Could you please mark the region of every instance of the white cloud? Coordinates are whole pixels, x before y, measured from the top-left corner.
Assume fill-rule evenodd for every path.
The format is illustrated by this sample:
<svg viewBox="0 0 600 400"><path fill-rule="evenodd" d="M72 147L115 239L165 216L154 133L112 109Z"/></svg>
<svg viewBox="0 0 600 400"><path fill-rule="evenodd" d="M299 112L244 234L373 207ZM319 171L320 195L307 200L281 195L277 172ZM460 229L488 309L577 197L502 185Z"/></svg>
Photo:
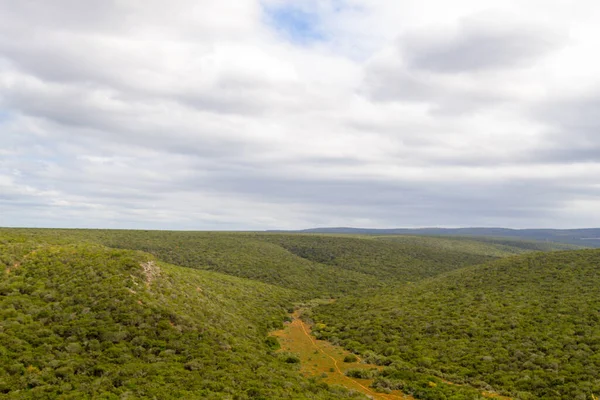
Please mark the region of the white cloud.
<svg viewBox="0 0 600 400"><path fill-rule="evenodd" d="M425 226L438 225L568 226L600 224L590 210L599 197L600 139L590 133L600 120L592 111L600 97L596 49L600 41L600 5L584 0L575 7L563 2L438 1L335 0L320 2L181 0L169 3L161 0L106 2L0 0L0 225L86 226L205 229L303 228L318 225ZM305 21L268 17L264 7L297 7ZM312 24L318 24L318 35L293 40Z"/></svg>

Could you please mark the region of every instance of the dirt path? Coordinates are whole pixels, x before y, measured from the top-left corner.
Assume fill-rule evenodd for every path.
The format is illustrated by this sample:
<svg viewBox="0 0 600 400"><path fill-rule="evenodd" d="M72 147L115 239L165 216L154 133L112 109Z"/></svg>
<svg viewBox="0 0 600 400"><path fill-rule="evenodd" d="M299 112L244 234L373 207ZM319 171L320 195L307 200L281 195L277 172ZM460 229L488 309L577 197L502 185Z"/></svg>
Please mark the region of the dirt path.
<svg viewBox="0 0 600 400"><path fill-rule="evenodd" d="M375 392L370 386L374 380L352 378L344 374L350 369L383 369L379 366L362 363L359 357L356 361L351 363L344 362L344 358L351 353L329 342L316 339L311 333L311 327L299 318L304 309L299 309L292 314L292 321L281 330L271 333L278 338L282 347L280 351L288 351L298 355L301 361L301 373L308 376L319 376L326 383L340 385L363 393L376 400L414 400L414 397L395 390L390 394ZM510 398L493 393L483 392L484 397L506 400L511 400ZM455 383L444 381L449 385Z"/></svg>
<svg viewBox="0 0 600 400"><path fill-rule="evenodd" d="M396 390L390 394L376 392L368 386L372 385L372 380L352 378L345 375L346 371L350 369L382 369L375 365L360 363L360 359L351 363L344 362L344 357L352 353L325 341L318 340L311 335L311 328L299 318L301 311L297 311L292 315L293 319L283 330L272 332L273 336L278 337L282 347L282 351L289 351L299 355L301 362L301 373L310 376L320 376L326 383L340 385L363 393L376 400L414 400L414 398Z"/></svg>

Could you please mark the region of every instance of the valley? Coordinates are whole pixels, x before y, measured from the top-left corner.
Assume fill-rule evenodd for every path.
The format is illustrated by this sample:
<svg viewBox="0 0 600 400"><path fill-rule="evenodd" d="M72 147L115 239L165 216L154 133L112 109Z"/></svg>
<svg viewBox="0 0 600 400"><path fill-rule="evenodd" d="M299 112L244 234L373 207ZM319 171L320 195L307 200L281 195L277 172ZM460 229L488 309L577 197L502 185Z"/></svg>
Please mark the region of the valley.
<svg viewBox="0 0 600 400"><path fill-rule="evenodd" d="M301 366L301 373L308 376L317 377L329 384L340 385L365 394L375 399L387 400L402 399L411 400L415 398L399 391L384 393L377 392L370 388L373 379L363 379L346 376L346 371L355 369L366 370L378 370L382 367L370 364L362 363L359 357L354 356L349 352L340 347L325 341L315 339L311 333L312 327L302 320L301 315L306 310L301 308L292 313L292 321L286 324L282 330L275 331L271 334L278 339L282 347L280 351L298 355Z"/></svg>
<svg viewBox="0 0 600 400"><path fill-rule="evenodd" d="M0 399L66 398L315 399L404 399L455 400L495 398L512 399L589 399L599 394L600 342L596 327L600 319L600 252L567 245L487 238L469 238L260 233L0 229L0 358Z"/></svg>

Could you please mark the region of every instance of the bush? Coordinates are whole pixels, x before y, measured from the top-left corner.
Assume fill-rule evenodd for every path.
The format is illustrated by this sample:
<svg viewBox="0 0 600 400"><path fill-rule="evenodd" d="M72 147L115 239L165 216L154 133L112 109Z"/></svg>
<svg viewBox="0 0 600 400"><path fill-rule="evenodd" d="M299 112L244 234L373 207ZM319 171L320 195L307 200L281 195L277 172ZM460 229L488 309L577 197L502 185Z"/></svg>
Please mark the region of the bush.
<svg viewBox="0 0 600 400"><path fill-rule="evenodd" d="M371 379L377 374L377 370L372 369L368 370L364 369L357 369L353 368L346 371L345 375L349 377L361 379Z"/></svg>
<svg viewBox="0 0 600 400"><path fill-rule="evenodd" d="M268 336L265 340L265 344L272 350L276 350L280 348L281 347L279 342L276 338L272 336Z"/></svg>
<svg viewBox="0 0 600 400"><path fill-rule="evenodd" d="M300 362L300 358L294 355L290 355L285 358L285 362L287 363L294 364L299 364Z"/></svg>
<svg viewBox="0 0 600 400"><path fill-rule="evenodd" d="M346 355L344 358L344 362L347 363L353 363L358 361L358 359L355 355L351 354L350 355Z"/></svg>

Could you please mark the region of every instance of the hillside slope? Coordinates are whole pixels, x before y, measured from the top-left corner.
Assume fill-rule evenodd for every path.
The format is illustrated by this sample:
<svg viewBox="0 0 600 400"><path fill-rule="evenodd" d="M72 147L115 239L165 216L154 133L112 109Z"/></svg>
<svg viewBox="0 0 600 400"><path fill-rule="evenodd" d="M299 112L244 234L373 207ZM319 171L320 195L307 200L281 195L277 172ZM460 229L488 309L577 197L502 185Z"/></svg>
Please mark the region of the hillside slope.
<svg viewBox="0 0 600 400"><path fill-rule="evenodd" d="M390 366L380 377L380 384L390 387L403 384L396 379L402 370L428 371L455 382L464 382L484 388L493 388L520 399L588 399L600 393L600 332L597 327L600 322L600 250L582 250L542 254L536 253L503 259L483 266L469 267L414 284L381 291L379 295L368 298L344 298L333 304L322 306L314 310L314 318L321 323L318 335L357 352L376 352L370 357Z"/></svg>
<svg viewBox="0 0 600 400"><path fill-rule="evenodd" d="M533 240L547 242L562 243L574 245L581 247L590 247L595 248L600 247L600 228L576 229L519 229L497 228L420 228L414 229L408 228L386 229L353 228L345 227L335 227L329 228L317 228L298 231L272 231L280 233L288 233L292 232L299 233L338 234L367 235L408 235L431 236L458 236L500 238L510 238L524 240Z"/></svg>
<svg viewBox="0 0 600 400"><path fill-rule="evenodd" d="M544 252L566 250L573 250L582 249L581 247L562 243L527 240L512 238L457 236L420 236L398 235L384 235L382 236L373 236L374 239L378 240L402 243L406 245L415 244L422 246L427 246L433 249L458 251L475 255L483 255L497 257L503 257L531 252Z"/></svg>
<svg viewBox="0 0 600 400"><path fill-rule="evenodd" d="M553 257L572 257L573 268L589 268L589 257L575 258L576 253L536 254L493 262L505 256L539 250L554 250L556 245L507 239L489 239L394 236L340 236L336 235L86 230L52 230L0 229L0 398L124 398L131 397L231 399L261 398L326 399L359 396L302 378L288 356L275 356L267 333L279 326L293 303L317 297L338 297L336 304L315 309L315 318L327 325L318 325L313 332L363 355L371 362L391 365L374 381L379 388L402 388L420 398L435 399L460 393L465 398L481 398L480 390L432 386L432 375L515 394L521 397L576 395L591 393L594 358L587 353L597 350L594 341L567 343L568 338L578 337L587 320L567 318L563 334L551 324L559 320L545 304L551 300L546 290L568 288L563 269L548 278L550 285L536 283L536 278L552 270ZM579 288L580 270L571 281L578 294L560 304L586 311L581 295L594 302L596 294ZM580 366L564 367L574 354L586 359ZM567 356L552 353L558 345L565 345ZM492 271L508 265L504 275ZM555 375L543 363L553 366Z"/></svg>
<svg viewBox="0 0 600 400"><path fill-rule="evenodd" d="M504 239L488 239L400 236L367 236L212 232L121 231L111 230L6 230L14 237L19 237L24 241L39 243L64 244L86 242L96 243L115 248L145 251L168 263L198 269L214 271L267 283L303 292L306 298L319 297L338 297L344 295L357 294L395 282L414 282L456 269L530 251L549 251L566 247L562 245Z"/></svg>
<svg viewBox="0 0 600 400"><path fill-rule="evenodd" d="M517 253L527 251L515 246L500 246L494 243L484 243L467 239L452 239L432 237L386 237L323 235L279 235L255 235L256 239L277 244L296 255L315 262L369 275L386 282L390 281L413 282L467 266L479 264Z"/></svg>
<svg viewBox="0 0 600 400"><path fill-rule="evenodd" d="M45 245L2 236L0 243L0 398L13 399L54 398L74 399L97 398L110 399L131 398L240 399L336 399L353 397L342 389L334 389L303 379L290 364L272 354L265 339L269 330L281 325L285 312L298 293L282 288L210 272L183 268L158 262L149 254L124 250L113 250L91 244L63 245Z"/></svg>
<svg viewBox="0 0 600 400"><path fill-rule="evenodd" d="M290 252L278 245L257 239L256 235L237 233L180 232L119 232L111 231L101 240L106 246L142 250L155 255L165 262L192 268L204 269L250 279L300 291L306 294L306 298L319 297L335 297L361 289L381 287L383 283L374 277L357 271L351 271L331 265L326 265L308 260Z"/></svg>
<svg viewBox="0 0 600 400"><path fill-rule="evenodd" d="M86 242L100 244L113 248L138 250L150 253L162 261L189 268L213 271L271 284L304 293L304 298L337 296L364 289L380 287L384 284L373 276L328 265L312 262L296 255L277 245L265 241L257 240L255 234L216 232L130 231L108 230L53 230L31 229L6 229L7 234L24 241L40 243L62 244Z"/></svg>

